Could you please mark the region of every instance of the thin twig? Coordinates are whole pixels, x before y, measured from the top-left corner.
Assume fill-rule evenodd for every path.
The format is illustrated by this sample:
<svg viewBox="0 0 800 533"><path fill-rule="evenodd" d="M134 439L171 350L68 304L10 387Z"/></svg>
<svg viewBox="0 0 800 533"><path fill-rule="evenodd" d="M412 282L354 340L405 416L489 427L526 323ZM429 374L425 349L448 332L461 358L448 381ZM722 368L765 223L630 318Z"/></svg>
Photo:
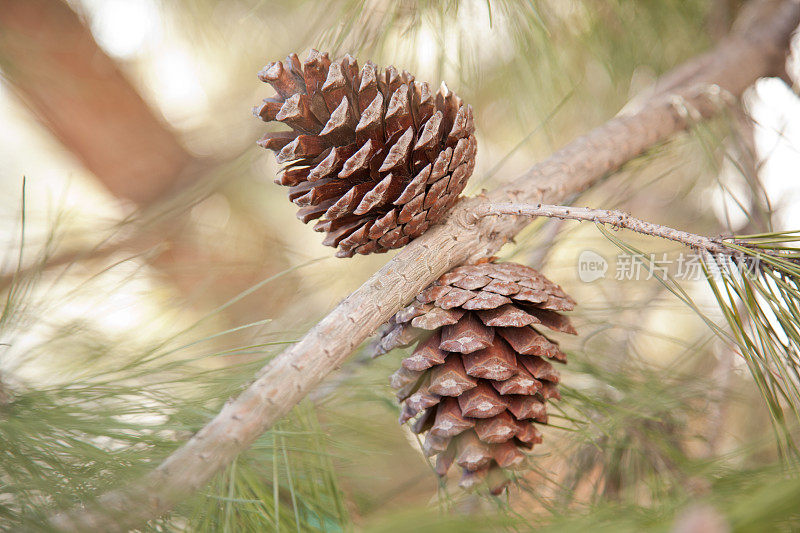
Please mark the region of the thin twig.
<svg viewBox="0 0 800 533"><path fill-rule="evenodd" d="M620 210L607 210L555 205L520 203L485 203L475 208L471 216L476 220L488 216L510 216L543 217L564 220L587 221L610 225L616 228L623 228L642 234L666 239L677 242L696 250L704 251L715 256L723 255L745 260L745 254L740 250L726 246L724 238L712 238L645 221ZM757 256L769 256L793 260L774 250L767 250L755 248L745 241L736 240L731 237L729 242L748 248Z"/></svg>
<svg viewBox="0 0 800 533"><path fill-rule="evenodd" d="M576 139L510 183L483 198L466 198L456 205L444 222L412 242L318 323L299 342L271 360L238 398L227 403L218 415L146 477L136 483L105 494L97 502L51 518L53 529L72 531L126 531L167 512L181 500L201 489L208 481L315 388L330 373L339 367L370 334L435 279L453 267L491 255L529 224L528 217L485 217L476 221L471 214L483 204L506 201L560 203L594 185L622 165L691 125L693 117L706 118L717 114L724 103L719 94L738 96L759 78L782 70L790 37L800 21L800 3L788 0L757 3L770 8L769 17L759 17L757 25L746 25L711 52L692 61L702 63L702 68L685 70L691 73L667 95L658 93L636 110L616 117L582 137Z"/></svg>
<svg viewBox="0 0 800 533"><path fill-rule="evenodd" d="M620 210L609 210L553 205L513 203L489 203L477 207L473 214L477 218L488 216L514 215L518 216L555 218L565 220L589 221L601 224L607 224L617 228L624 228L642 234L666 239L678 242L696 250L702 250L711 254L740 255L739 251L726 247L722 241L649 222L636 218Z"/></svg>

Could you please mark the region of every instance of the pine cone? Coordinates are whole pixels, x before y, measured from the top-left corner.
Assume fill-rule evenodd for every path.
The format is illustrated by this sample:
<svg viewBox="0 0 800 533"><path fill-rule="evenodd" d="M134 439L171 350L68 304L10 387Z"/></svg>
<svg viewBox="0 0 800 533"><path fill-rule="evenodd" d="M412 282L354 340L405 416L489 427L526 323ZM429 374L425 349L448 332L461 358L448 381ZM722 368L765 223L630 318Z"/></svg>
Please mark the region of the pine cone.
<svg viewBox="0 0 800 533"><path fill-rule="evenodd" d="M556 343L536 329L542 326L560 332L576 334L569 320L555 311L571 311L576 304L561 288L533 269L514 263L486 263L456 268L443 276L417 296L416 301L393 317L372 349L374 356L380 355L398 346L408 346L419 339L417 347L392 377L391 382L402 405L400 424L413 419L412 431L426 434L423 449L427 456L436 456L436 471L441 477L445 475L454 461L463 469L460 485L466 488L485 478L494 494L500 493L507 482L502 470L520 465L526 456L522 453L541 441L541 435L534 423L547 424L546 400L560 397L557 387L560 375L548 360L565 363L567 358Z"/></svg>
<svg viewBox="0 0 800 533"><path fill-rule="evenodd" d="M285 164L277 183L289 187L289 199L300 207L297 217L305 223L318 218L314 230L328 233L323 244L339 248L338 257L351 257L355 254L379 253L403 246L441 219L457 200L474 168L476 145L472 110L443 84L438 93L433 93L426 82L418 83L408 72L399 73L392 65L381 71L369 61L359 70L357 62L349 54L332 63L327 55L313 50L302 65L296 54L289 55L285 62L272 62L259 73L260 80L271 84L278 94L253 110L264 121L279 121L290 127L290 131L267 133L257 144L276 152L277 163Z"/></svg>

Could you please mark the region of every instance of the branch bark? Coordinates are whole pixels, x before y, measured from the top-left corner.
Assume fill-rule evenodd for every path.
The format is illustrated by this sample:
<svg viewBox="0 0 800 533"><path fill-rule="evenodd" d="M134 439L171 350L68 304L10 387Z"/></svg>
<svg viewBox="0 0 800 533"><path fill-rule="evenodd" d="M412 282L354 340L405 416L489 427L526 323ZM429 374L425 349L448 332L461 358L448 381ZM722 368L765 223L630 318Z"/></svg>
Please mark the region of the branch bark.
<svg viewBox="0 0 800 533"><path fill-rule="evenodd" d="M682 72L691 72L668 94L658 92L636 110L622 114L572 142L507 185L483 197L463 199L451 212L447 220L411 243L326 316L297 343L273 359L239 397L227 403L218 415L151 473L135 485L107 493L92 505L53 517L52 525L59 530L78 531L91 530L122 531L168 512L176 503L199 489L345 361L355 348L379 326L437 277L455 266L493 254L527 225L530 219L513 215L475 219L472 213L488 202L561 203L598 182L609 173L665 139L688 127L692 120L711 116L720 110L724 95L738 96L758 78L782 71L790 36L800 21L800 5L792 0L756 2L764 9L769 9L769 16L755 16L755 24L741 24L738 31L709 53L696 59L703 68L685 65Z"/></svg>

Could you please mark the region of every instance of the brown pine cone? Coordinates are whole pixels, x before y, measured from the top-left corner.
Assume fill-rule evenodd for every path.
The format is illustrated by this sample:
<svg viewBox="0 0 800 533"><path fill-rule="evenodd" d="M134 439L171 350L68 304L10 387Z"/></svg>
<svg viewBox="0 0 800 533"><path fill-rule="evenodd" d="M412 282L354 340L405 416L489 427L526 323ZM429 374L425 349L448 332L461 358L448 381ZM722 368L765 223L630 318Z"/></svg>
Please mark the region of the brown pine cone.
<svg viewBox="0 0 800 533"><path fill-rule="evenodd" d="M427 456L436 456L436 471L442 477L455 461L462 469L461 485L467 488L485 478L494 494L500 493L507 482L502 469L519 466L525 459L524 450L529 450L543 438L533 422L547 424L546 400L560 397L557 387L560 375L548 360L566 363L566 357L556 342L543 335L539 329L545 327L555 331L576 334L570 320L556 311L571 311L576 304L561 288L533 269L514 263L486 263L457 268L444 275L417 296L416 301L393 317L372 349L375 356L419 340L417 347L391 379L402 407L400 424L413 419L412 431L425 434L423 450Z"/></svg>
<svg viewBox="0 0 800 533"><path fill-rule="evenodd" d="M302 65L296 54L289 55L285 62L272 62L259 73L260 80L271 84L278 94L253 110L264 121L279 121L290 127L289 131L267 133L257 144L275 152L278 163L285 164L277 183L289 187L289 199L300 207L297 217L305 223L318 218L314 230L328 233L323 244L339 248L338 257L351 257L355 254L379 253L403 246L441 219L457 200L474 168L476 149L472 108L443 85L435 94L426 82L415 82L414 77L391 66L381 70L369 61L361 69L350 55L332 62L327 55L312 50Z"/></svg>

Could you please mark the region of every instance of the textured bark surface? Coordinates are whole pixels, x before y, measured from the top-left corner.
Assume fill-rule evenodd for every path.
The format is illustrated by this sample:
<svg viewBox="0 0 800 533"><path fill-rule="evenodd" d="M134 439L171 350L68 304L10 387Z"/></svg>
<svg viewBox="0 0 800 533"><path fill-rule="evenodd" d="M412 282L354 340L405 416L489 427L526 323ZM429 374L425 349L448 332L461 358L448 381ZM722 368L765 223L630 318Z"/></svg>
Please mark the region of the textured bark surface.
<svg viewBox="0 0 800 533"><path fill-rule="evenodd" d="M192 156L179 144L174 134L151 110L109 57L97 46L89 30L67 4L60 0L0 0L0 66L14 90L44 124L103 184L114 195L140 204L149 203L176 187L181 180L190 178L183 174L193 160Z"/></svg>
<svg viewBox="0 0 800 533"><path fill-rule="evenodd" d="M280 354L261 370L254 382L193 437L138 484L105 494L98 504L55 517L52 525L61 530L122 531L169 511L178 501L199 489L332 372L337 369L362 341L435 279L457 265L491 255L529 223L530 218L513 216L487 217L476 221L471 212L483 202L563 203L646 150L687 127L692 120L711 116L721 108L724 95L738 96L758 78L782 71L790 36L800 20L800 5L792 1L756 3L769 11L769 16L753 16L754 24L740 24L738 32L700 60L703 68L681 67L688 75L667 94L658 92L638 106L638 110L620 115L572 142L506 186L489 194L487 198L471 198L460 201L443 224L435 227L409 245L327 315L297 343Z"/></svg>

